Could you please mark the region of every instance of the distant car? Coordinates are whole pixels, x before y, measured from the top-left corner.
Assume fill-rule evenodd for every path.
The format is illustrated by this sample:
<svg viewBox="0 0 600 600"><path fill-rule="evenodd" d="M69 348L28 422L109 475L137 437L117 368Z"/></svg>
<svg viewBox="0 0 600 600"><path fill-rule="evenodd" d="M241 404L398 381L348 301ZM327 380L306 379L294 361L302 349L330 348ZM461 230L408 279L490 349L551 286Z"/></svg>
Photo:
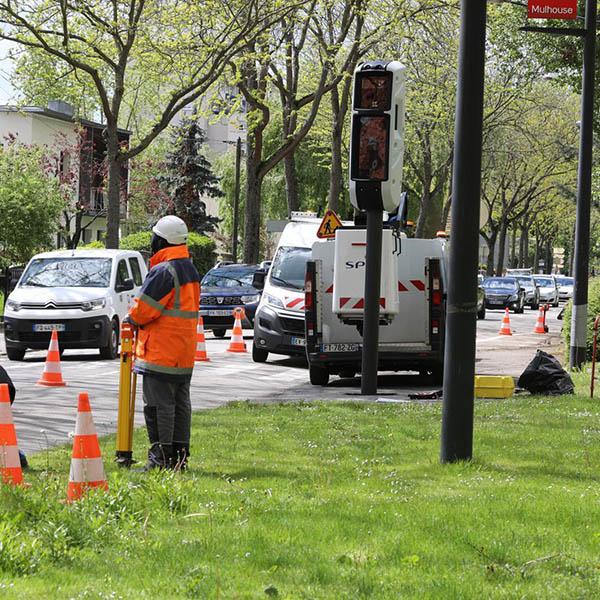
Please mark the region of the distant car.
<svg viewBox="0 0 600 600"><path fill-rule="evenodd" d="M573 296L574 277L559 276L556 276L555 278L557 282L559 294L559 300L564 301L569 301Z"/></svg>
<svg viewBox="0 0 600 600"><path fill-rule="evenodd" d="M531 276L519 275L515 277L520 287L524 289L525 293L525 303L533 310L539 309L540 297L538 288Z"/></svg>
<svg viewBox="0 0 600 600"><path fill-rule="evenodd" d="M511 268L506 270L506 276L519 277L530 277L532 274L532 269L530 268Z"/></svg>
<svg viewBox="0 0 600 600"><path fill-rule="evenodd" d="M206 273L201 282L200 314L203 318L204 329L211 330L216 337L224 337L227 330L232 328L234 323L233 310L238 307L242 307L245 312L245 317L242 323L243 328L253 328L255 312L261 297L261 292L252 286L254 273L259 269L259 265L221 263Z"/></svg>
<svg viewBox="0 0 600 600"><path fill-rule="evenodd" d="M557 308L559 304L559 292L556 280L553 275L532 275L533 279L539 291L540 303L546 304L547 303Z"/></svg>
<svg viewBox="0 0 600 600"><path fill-rule="evenodd" d="M483 287L485 294L485 304L486 308L509 308L515 313L523 313L525 304L525 292L518 284L514 277L489 277L484 280Z"/></svg>

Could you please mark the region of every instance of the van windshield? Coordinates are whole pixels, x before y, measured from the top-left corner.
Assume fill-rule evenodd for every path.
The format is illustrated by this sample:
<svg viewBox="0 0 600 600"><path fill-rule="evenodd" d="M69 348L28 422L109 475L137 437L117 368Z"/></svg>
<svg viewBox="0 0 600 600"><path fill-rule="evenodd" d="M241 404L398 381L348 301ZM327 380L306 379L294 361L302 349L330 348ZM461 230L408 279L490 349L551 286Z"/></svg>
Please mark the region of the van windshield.
<svg viewBox="0 0 600 600"><path fill-rule="evenodd" d="M270 281L274 286L303 290L305 283L306 262L310 259L311 252L310 248L288 247L280 247L277 251L270 270Z"/></svg>
<svg viewBox="0 0 600 600"><path fill-rule="evenodd" d="M55 258L42 258L33 260L28 266L20 282L19 287L88 287L107 288L110 284L112 258L83 258L57 257Z"/></svg>

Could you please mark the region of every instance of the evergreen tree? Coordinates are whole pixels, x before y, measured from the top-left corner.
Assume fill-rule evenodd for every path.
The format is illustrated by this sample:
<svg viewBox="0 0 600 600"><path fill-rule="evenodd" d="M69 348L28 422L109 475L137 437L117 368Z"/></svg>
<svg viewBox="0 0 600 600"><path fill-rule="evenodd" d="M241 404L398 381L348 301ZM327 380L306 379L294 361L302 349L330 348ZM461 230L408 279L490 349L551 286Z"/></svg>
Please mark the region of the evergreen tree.
<svg viewBox="0 0 600 600"><path fill-rule="evenodd" d="M171 139L172 150L166 155L166 174L159 176L157 179L170 198L169 204L163 206L162 214L174 214L184 220L190 230L202 234L213 231L219 221L218 217L207 215L205 202L201 198L207 196L215 198L223 197L223 193L219 186L219 178L213 173L211 164L200 151L206 139L205 132L200 128L197 116L193 116L184 118L181 123L173 128Z"/></svg>

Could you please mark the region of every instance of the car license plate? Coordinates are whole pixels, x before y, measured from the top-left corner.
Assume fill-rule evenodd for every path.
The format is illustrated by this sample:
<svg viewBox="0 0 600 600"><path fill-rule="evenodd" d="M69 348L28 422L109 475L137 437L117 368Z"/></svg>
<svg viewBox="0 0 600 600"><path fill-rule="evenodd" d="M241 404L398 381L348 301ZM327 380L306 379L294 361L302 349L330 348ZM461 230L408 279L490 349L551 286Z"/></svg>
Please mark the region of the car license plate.
<svg viewBox="0 0 600 600"><path fill-rule="evenodd" d="M34 332L50 332L54 331L61 332L65 332L66 328L65 324L35 324L33 327Z"/></svg>
<svg viewBox="0 0 600 600"><path fill-rule="evenodd" d="M232 316L232 313L233 314L231 310L209 310L208 312L208 316Z"/></svg>
<svg viewBox="0 0 600 600"><path fill-rule="evenodd" d="M359 344L353 343L338 343L334 344L324 344L321 346L322 352L329 353L352 352L357 352L360 348Z"/></svg>
<svg viewBox="0 0 600 600"><path fill-rule="evenodd" d="M291 337L291 344L295 346L306 346L306 342L305 338L297 337Z"/></svg>

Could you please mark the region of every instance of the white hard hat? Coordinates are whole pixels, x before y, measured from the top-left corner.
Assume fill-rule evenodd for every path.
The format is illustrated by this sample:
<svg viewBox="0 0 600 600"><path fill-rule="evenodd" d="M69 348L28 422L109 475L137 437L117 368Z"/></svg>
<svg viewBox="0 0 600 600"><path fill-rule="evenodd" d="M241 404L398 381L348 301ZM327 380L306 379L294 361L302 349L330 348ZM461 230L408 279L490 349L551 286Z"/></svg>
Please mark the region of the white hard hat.
<svg viewBox="0 0 600 600"><path fill-rule="evenodd" d="M187 243L188 235L188 229L184 221L178 217L173 215L169 215L160 219L152 229L153 232L159 236L167 240L167 242L174 245L178 245Z"/></svg>

